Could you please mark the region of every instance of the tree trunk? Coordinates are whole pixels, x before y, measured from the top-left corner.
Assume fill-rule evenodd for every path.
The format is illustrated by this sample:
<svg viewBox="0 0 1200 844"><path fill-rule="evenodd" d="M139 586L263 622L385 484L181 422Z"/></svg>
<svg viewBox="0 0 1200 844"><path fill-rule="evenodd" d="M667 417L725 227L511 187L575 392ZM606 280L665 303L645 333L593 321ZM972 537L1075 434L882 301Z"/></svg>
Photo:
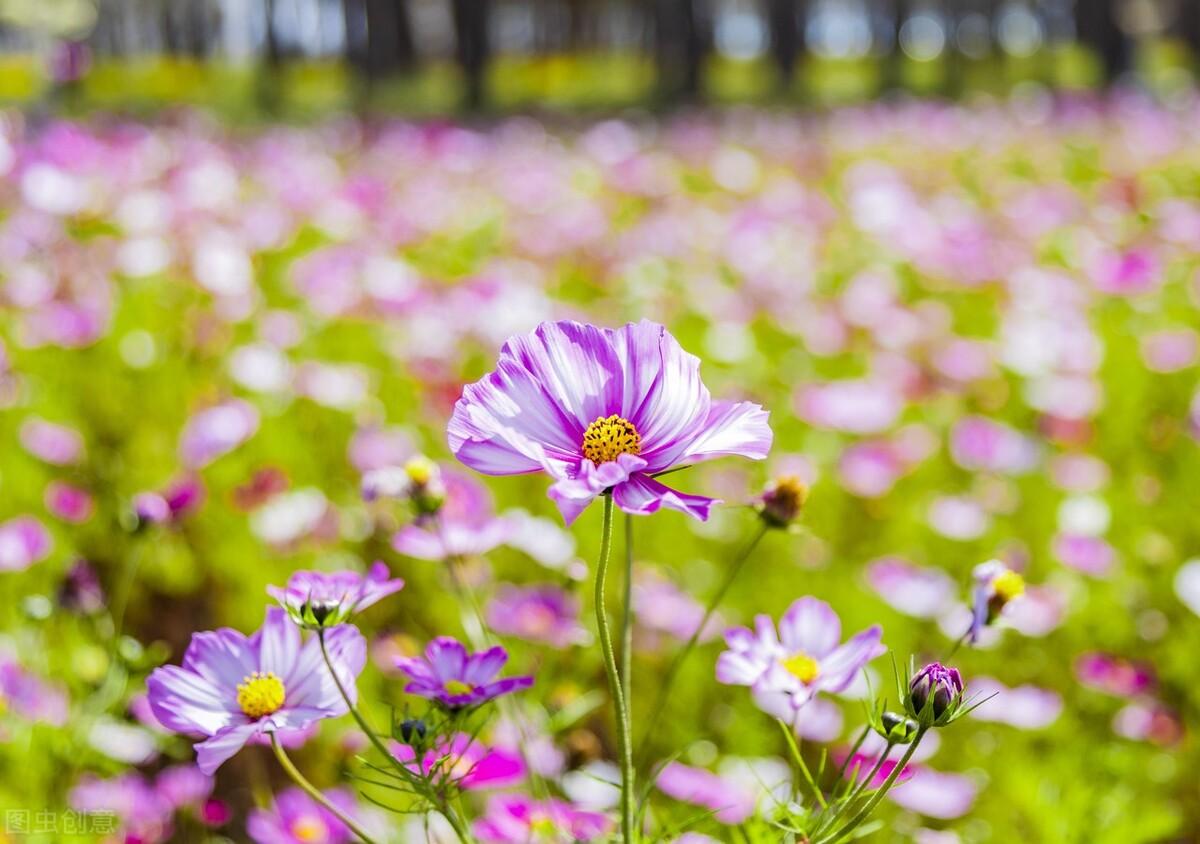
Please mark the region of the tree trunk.
<svg viewBox="0 0 1200 844"><path fill-rule="evenodd" d="M1112 85L1131 68L1132 46L1129 38L1118 26L1116 15L1117 0L1076 0L1075 8L1076 30L1080 42L1090 47L1098 56L1102 64L1105 85ZM1185 4L1195 0L1185 0Z"/></svg>
<svg viewBox="0 0 1200 844"><path fill-rule="evenodd" d="M456 52L458 61L464 77L464 106L475 111L485 103L485 74L490 53L489 32L490 0L451 0L456 40Z"/></svg>

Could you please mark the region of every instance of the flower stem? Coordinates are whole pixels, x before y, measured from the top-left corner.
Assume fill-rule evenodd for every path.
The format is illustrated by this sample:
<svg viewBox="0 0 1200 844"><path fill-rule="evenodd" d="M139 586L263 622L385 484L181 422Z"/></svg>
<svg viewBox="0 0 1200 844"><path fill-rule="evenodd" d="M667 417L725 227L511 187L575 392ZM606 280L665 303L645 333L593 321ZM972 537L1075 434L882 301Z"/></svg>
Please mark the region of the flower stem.
<svg viewBox="0 0 1200 844"><path fill-rule="evenodd" d="M634 775L628 710L621 678L618 670L605 603L605 591L607 572L611 548L613 512L613 501L611 495L605 495L604 502L601 548L595 576L595 609L599 639L610 691L613 697L616 714L616 728L621 777L621 824L623 839L627 844L634 844L635 840L633 804Z"/></svg>
<svg viewBox="0 0 1200 844"><path fill-rule="evenodd" d="M281 766L288 775L304 792L334 815L355 835L366 844L375 844L374 840L352 819L334 804L318 789L309 782L294 765L279 743L276 733L271 732L271 745L275 755Z"/></svg>
<svg viewBox="0 0 1200 844"><path fill-rule="evenodd" d="M830 838L825 840L820 844L834 844L844 838L870 816L871 813L895 783L914 753L927 731L927 727L921 727L916 736L903 755L895 765L887 778L879 789L875 790L868 801L859 812L852 817L849 822ZM874 774L868 779L873 778Z"/></svg>
<svg viewBox="0 0 1200 844"><path fill-rule="evenodd" d="M633 515L625 514L625 556L624 591L621 634L622 634L621 668L624 696L632 718L632 657L633 637L632 614L633 552Z"/></svg>
<svg viewBox="0 0 1200 844"><path fill-rule="evenodd" d="M325 637L325 629L319 629L317 634L323 658L336 686L350 713L371 743L390 765L403 775L408 775L408 771L403 765L387 748L351 700L333 665L328 652ZM438 810L448 821L460 840L465 844L471 840L461 820L457 817L452 809L443 804L438 806Z"/></svg>
<svg viewBox="0 0 1200 844"><path fill-rule="evenodd" d="M828 805L820 788L803 758L798 744L793 733L791 726L779 718L778 721L787 741L789 748L798 768L815 796L822 809L827 809Z"/></svg>
<svg viewBox="0 0 1200 844"><path fill-rule="evenodd" d="M700 621L682 649L678 651L668 668L659 687L655 702L647 719L646 728L639 743L638 754L639 764L644 763L650 739L654 735L672 687L683 664L697 644L701 635L750 556L770 528L764 523L727 568L725 577L709 601Z"/></svg>
<svg viewBox="0 0 1200 844"><path fill-rule="evenodd" d="M836 780L840 784L843 780L848 766L863 744L871 730L870 724L866 724L843 762L839 767Z"/></svg>

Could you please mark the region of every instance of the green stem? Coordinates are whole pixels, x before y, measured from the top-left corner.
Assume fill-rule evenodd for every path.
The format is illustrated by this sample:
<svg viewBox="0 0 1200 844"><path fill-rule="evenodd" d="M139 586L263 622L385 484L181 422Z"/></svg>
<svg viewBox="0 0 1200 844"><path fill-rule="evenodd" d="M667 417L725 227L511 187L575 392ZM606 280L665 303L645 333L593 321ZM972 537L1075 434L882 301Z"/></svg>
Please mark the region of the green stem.
<svg viewBox="0 0 1200 844"><path fill-rule="evenodd" d="M325 637L325 629L318 629L317 634L323 658L333 680L350 713L370 742L391 766L407 778L408 770L388 749L351 700L333 665L328 652ZM461 841L465 844L471 840L462 822L443 801L443 805L439 805L438 810L448 821Z"/></svg>
<svg viewBox="0 0 1200 844"><path fill-rule="evenodd" d="M616 728L621 777L621 825L624 841L628 844L634 844L633 801L634 774L630 738L629 716L621 679L617 665L605 603L605 588L611 547L613 512L613 501L611 495L605 495L604 502L601 548L595 576L595 609L599 639L610 691L613 697L616 714Z"/></svg>
<svg viewBox="0 0 1200 844"><path fill-rule="evenodd" d="M921 727L913 741L909 746L905 753L895 765L884 783L873 793L871 797L861 810L852 817L850 821L829 839L821 844L835 844L851 832L869 817L871 813L895 783L914 753L927 731L927 727ZM868 780L873 778L874 772Z"/></svg>
<svg viewBox="0 0 1200 844"><path fill-rule="evenodd" d="M797 766L816 798L822 809L828 809L828 805L820 789L803 758L799 746L796 741L791 727L781 719L777 719L784 734Z"/></svg>
<svg viewBox="0 0 1200 844"><path fill-rule="evenodd" d="M646 729L641 738L637 755L640 763L644 763L649 747L650 737L654 735L672 687L683 664L694 649L706 627L746 562L770 528L764 523L728 567L725 578L711 598L699 623L683 647L676 655L670 664L659 686L656 698L646 723Z"/></svg>
<svg viewBox="0 0 1200 844"><path fill-rule="evenodd" d="M309 782L300 772L291 761L278 741L276 733L271 732L271 745L275 755L281 766L291 779L307 794L335 816L362 841L366 844L375 844L374 840L353 820L334 804L318 789Z"/></svg>
<svg viewBox="0 0 1200 844"><path fill-rule="evenodd" d="M864 728L839 767L836 781L840 784L844 777L848 766L863 744L871 731L872 727L868 723Z"/></svg>
<svg viewBox="0 0 1200 844"><path fill-rule="evenodd" d="M625 559L623 611L621 625L622 640L621 667L624 696L632 718L632 660L633 640L632 607L633 565L634 558L633 547L633 515L625 514Z"/></svg>

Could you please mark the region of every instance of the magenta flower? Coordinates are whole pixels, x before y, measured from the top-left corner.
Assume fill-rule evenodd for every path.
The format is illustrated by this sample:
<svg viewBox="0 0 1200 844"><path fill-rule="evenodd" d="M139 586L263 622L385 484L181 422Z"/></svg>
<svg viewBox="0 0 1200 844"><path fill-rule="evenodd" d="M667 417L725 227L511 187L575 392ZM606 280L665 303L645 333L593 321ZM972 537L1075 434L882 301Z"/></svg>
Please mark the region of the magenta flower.
<svg viewBox="0 0 1200 844"><path fill-rule="evenodd" d="M19 432L19 440L26 451L48 464L60 466L79 463L84 455L84 439L75 429L38 418L31 418L22 423Z"/></svg>
<svg viewBox="0 0 1200 844"><path fill-rule="evenodd" d="M753 814L757 800L756 790L741 788L739 784L707 770L688 766L678 762L670 762L660 771L655 783L660 790L678 800L696 805L710 810L719 822L730 825L739 825Z"/></svg>
<svg viewBox="0 0 1200 844"><path fill-rule="evenodd" d="M290 788L277 794L271 809L253 809L248 816L246 830L249 837L258 844L345 844L355 839L348 828L331 812L298 788ZM346 814L353 815L357 810L356 802L348 789L335 788L324 792L325 797Z"/></svg>
<svg viewBox="0 0 1200 844"><path fill-rule="evenodd" d="M415 772L452 782L462 789L473 790L508 787L520 782L525 776L525 767L519 752L489 747L465 733L457 733L450 739L427 751L423 756L418 770L414 748L405 744L394 744L392 749L395 756Z"/></svg>
<svg viewBox="0 0 1200 844"><path fill-rule="evenodd" d="M316 636L302 642L301 632L280 608L270 607L262 628L250 637L228 628L194 634L180 666L168 665L156 669L147 680L149 704L155 716L168 730L206 738L197 745L197 764L208 775L255 737L273 731L301 729L320 719L346 714L347 706L324 662ZM355 627L344 624L326 633L325 642L343 688L355 699L355 680L366 662L366 641Z"/></svg>
<svg viewBox="0 0 1200 844"><path fill-rule="evenodd" d="M579 602L575 597L558 587L551 585L520 587L505 584L487 606L488 624L495 633L543 643L559 649L586 641L586 633L579 623Z"/></svg>
<svg viewBox="0 0 1200 844"><path fill-rule="evenodd" d="M405 692L435 700L452 709L478 705L502 695L530 687L533 683L532 676L521 676L492 680L509 659L504 647L496 646L485 651L469 654L462 644L450 637L438 637L430 642L422 658L396 658L396 666L410 677L411 681L405 688Z"/></svg>
<svg viewBox="0 0 1200 844"><path fill-rule="evenodd" d="M259 412L249 403L239 399L235 399L205 409L195 414L187 423L180 437L179 450L182 459L187 466L194 469L202 468L223 455L235 449L254 434L259 424Z"/></svg>
<svg viewBox="0 0 1200 844"><path fill-rule="evenodd" d="M68 523L79 524L86 522L94 513L94 500L86 490L61 481L53 481L45 487L44 502L49 512Z"/></svg>
<svg viewBox="0 0 1200 844"><path fill-rule="evenodd" d="M350 571L327 573L312 571L297 571L290 576L286 588L267 586L267 592L274 597L297 623L307 627L330 627L343 623L352 615L403 589L404 581L398 578L390 580L387 565L377 560L366 575Z"/></svg>
<svg viewBox="0 0 1200 844"><path fill-rule="evenodd" d="M516 525L507 519L496 515L493 502L487 489L474 478L457 472L440 470L438 474L441 500L436 512L418 518L416 523L404 526L393 535L392 544L396 552L419 559L441 561L456 557L471 557L486 554L505 542L513 535Z"/></svg>
<svg viewBox="0 0 1200 844"><path fill-rule="evenodd" d="M44 559L50 552L52 543L50 535L40 521L30 516L19 516L0 524L0 571L21 571Z"/></svg>
<svg viewBox="0 0 1200 844"><path fill-rule="evenodd" d="M765 411L755 403L714 401L699 377L699 359L684 352L663 326L645 321L611 330L567 321L542 324L531 334L511 338L501 350L495 372L464 388L447 429L450 449L463 463L486 475L511 475L544 471L556 480L549 493L569 524L595 497L609 490L622 511L645 515L666 506L705 520L714 499L681 493L662 484L653 476L671 469L722 456L736 455L764 459L773 440Z"/></svg>
<svg viewBox="0 0 1200 844"><path fill-rule="evenodd" d="M484 816L475 822L473 830L476 837L487 844L527 844L533 840L547 844L566 844L596 840L606 835L611 829L612 823L604 814L579 809L566 802L552 798L540 802L523 795L501 795L490 799Z"/></svg>
<svg viewBox="0 0 1200 844"><path fill-rule="evenodd" d="M765 711L793 724L800 709L819 692L838 693L847 690L865 664L887 650L881 645L882 628L875 625L859 633L840 646L841 620L828 604L807 595L794 602L781 618L778 634L770 618L764 615L756 616L755 631L740 627L727 629L725 637L728 648L717 660L716 677L720 683L751 686L757 704Z"/></svg>

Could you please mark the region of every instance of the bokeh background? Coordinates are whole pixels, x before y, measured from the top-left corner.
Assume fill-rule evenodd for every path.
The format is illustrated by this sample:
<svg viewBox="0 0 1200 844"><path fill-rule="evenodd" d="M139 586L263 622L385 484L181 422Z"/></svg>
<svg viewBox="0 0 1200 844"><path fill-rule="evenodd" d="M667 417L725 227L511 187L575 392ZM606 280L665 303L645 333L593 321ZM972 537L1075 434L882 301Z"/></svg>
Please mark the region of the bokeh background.
<svg viewBox="0 0 1200 844"><path fill-rule="evenodd" d="M246 750L222 769L209 797L164 802L161 772L191 760L191 745L156 728L141 698L148 670L179 657L193 631L261 623L266 588L300 567L355 567L380 558L409 585L362 617L376 655L359 685L377 717L406 702L389 658L464 627L444 565L399 554L390 539L414 517L402 502L363 502L363 474L424 453L452 470L443 430L461 385L487 372L503 339L549 318L662 321L698 357L713 395L756 400L769 409L777 445L766 466L724 460L680 474L679 486L730 502L706 525L669 512L636 522L635 719L757 517L748 504L772 475L799 474L812 486L801 533L769 535L720 610L725 623L744 623L811 593L835 606L848 633L877 621L898 656L940 657L961 634L971 567L997 556L1024 573L1030 591L992 636L954 659L977 689L999 697L949 731L885 810L875 842L1190 842L1200 840L1196 651L1200 625L1200 522L1196 521L1200 272L1200 4L1186 1L657 0L643 3L534 0L0 0L0 750L1 841L246 841L245 817L283 783L264 748ZM579 634L553 643L536 623L504 636L514 671L536 671L538 686L519 703L545 754L550 789L586 804L604 804L614 742L590 620L588 568L598 549L598 511L565 530L537 478L482 480L495 508L522 528L468 567L479 601L505 617L512 588L549 584L578 600ZM691 658L650 745L654 755L717 771L743 792L785 763L782 736L744 690L714 684L712 639ZM343 723L326 723L294 756L316 783L330 786L356 768L354 733ZM844 747L862 718L858 699L831 699L811 721L808 747ZM695 829L718 840L774 841L770 828L702 818ZM68 828L88 806L117 812L118 832ZM653 791L654 817L678 824L698 811ZM149 491L170 505L160 523L138 522L134 502ZM393 841L425 841L419 819L392 820Z"/></svg>

